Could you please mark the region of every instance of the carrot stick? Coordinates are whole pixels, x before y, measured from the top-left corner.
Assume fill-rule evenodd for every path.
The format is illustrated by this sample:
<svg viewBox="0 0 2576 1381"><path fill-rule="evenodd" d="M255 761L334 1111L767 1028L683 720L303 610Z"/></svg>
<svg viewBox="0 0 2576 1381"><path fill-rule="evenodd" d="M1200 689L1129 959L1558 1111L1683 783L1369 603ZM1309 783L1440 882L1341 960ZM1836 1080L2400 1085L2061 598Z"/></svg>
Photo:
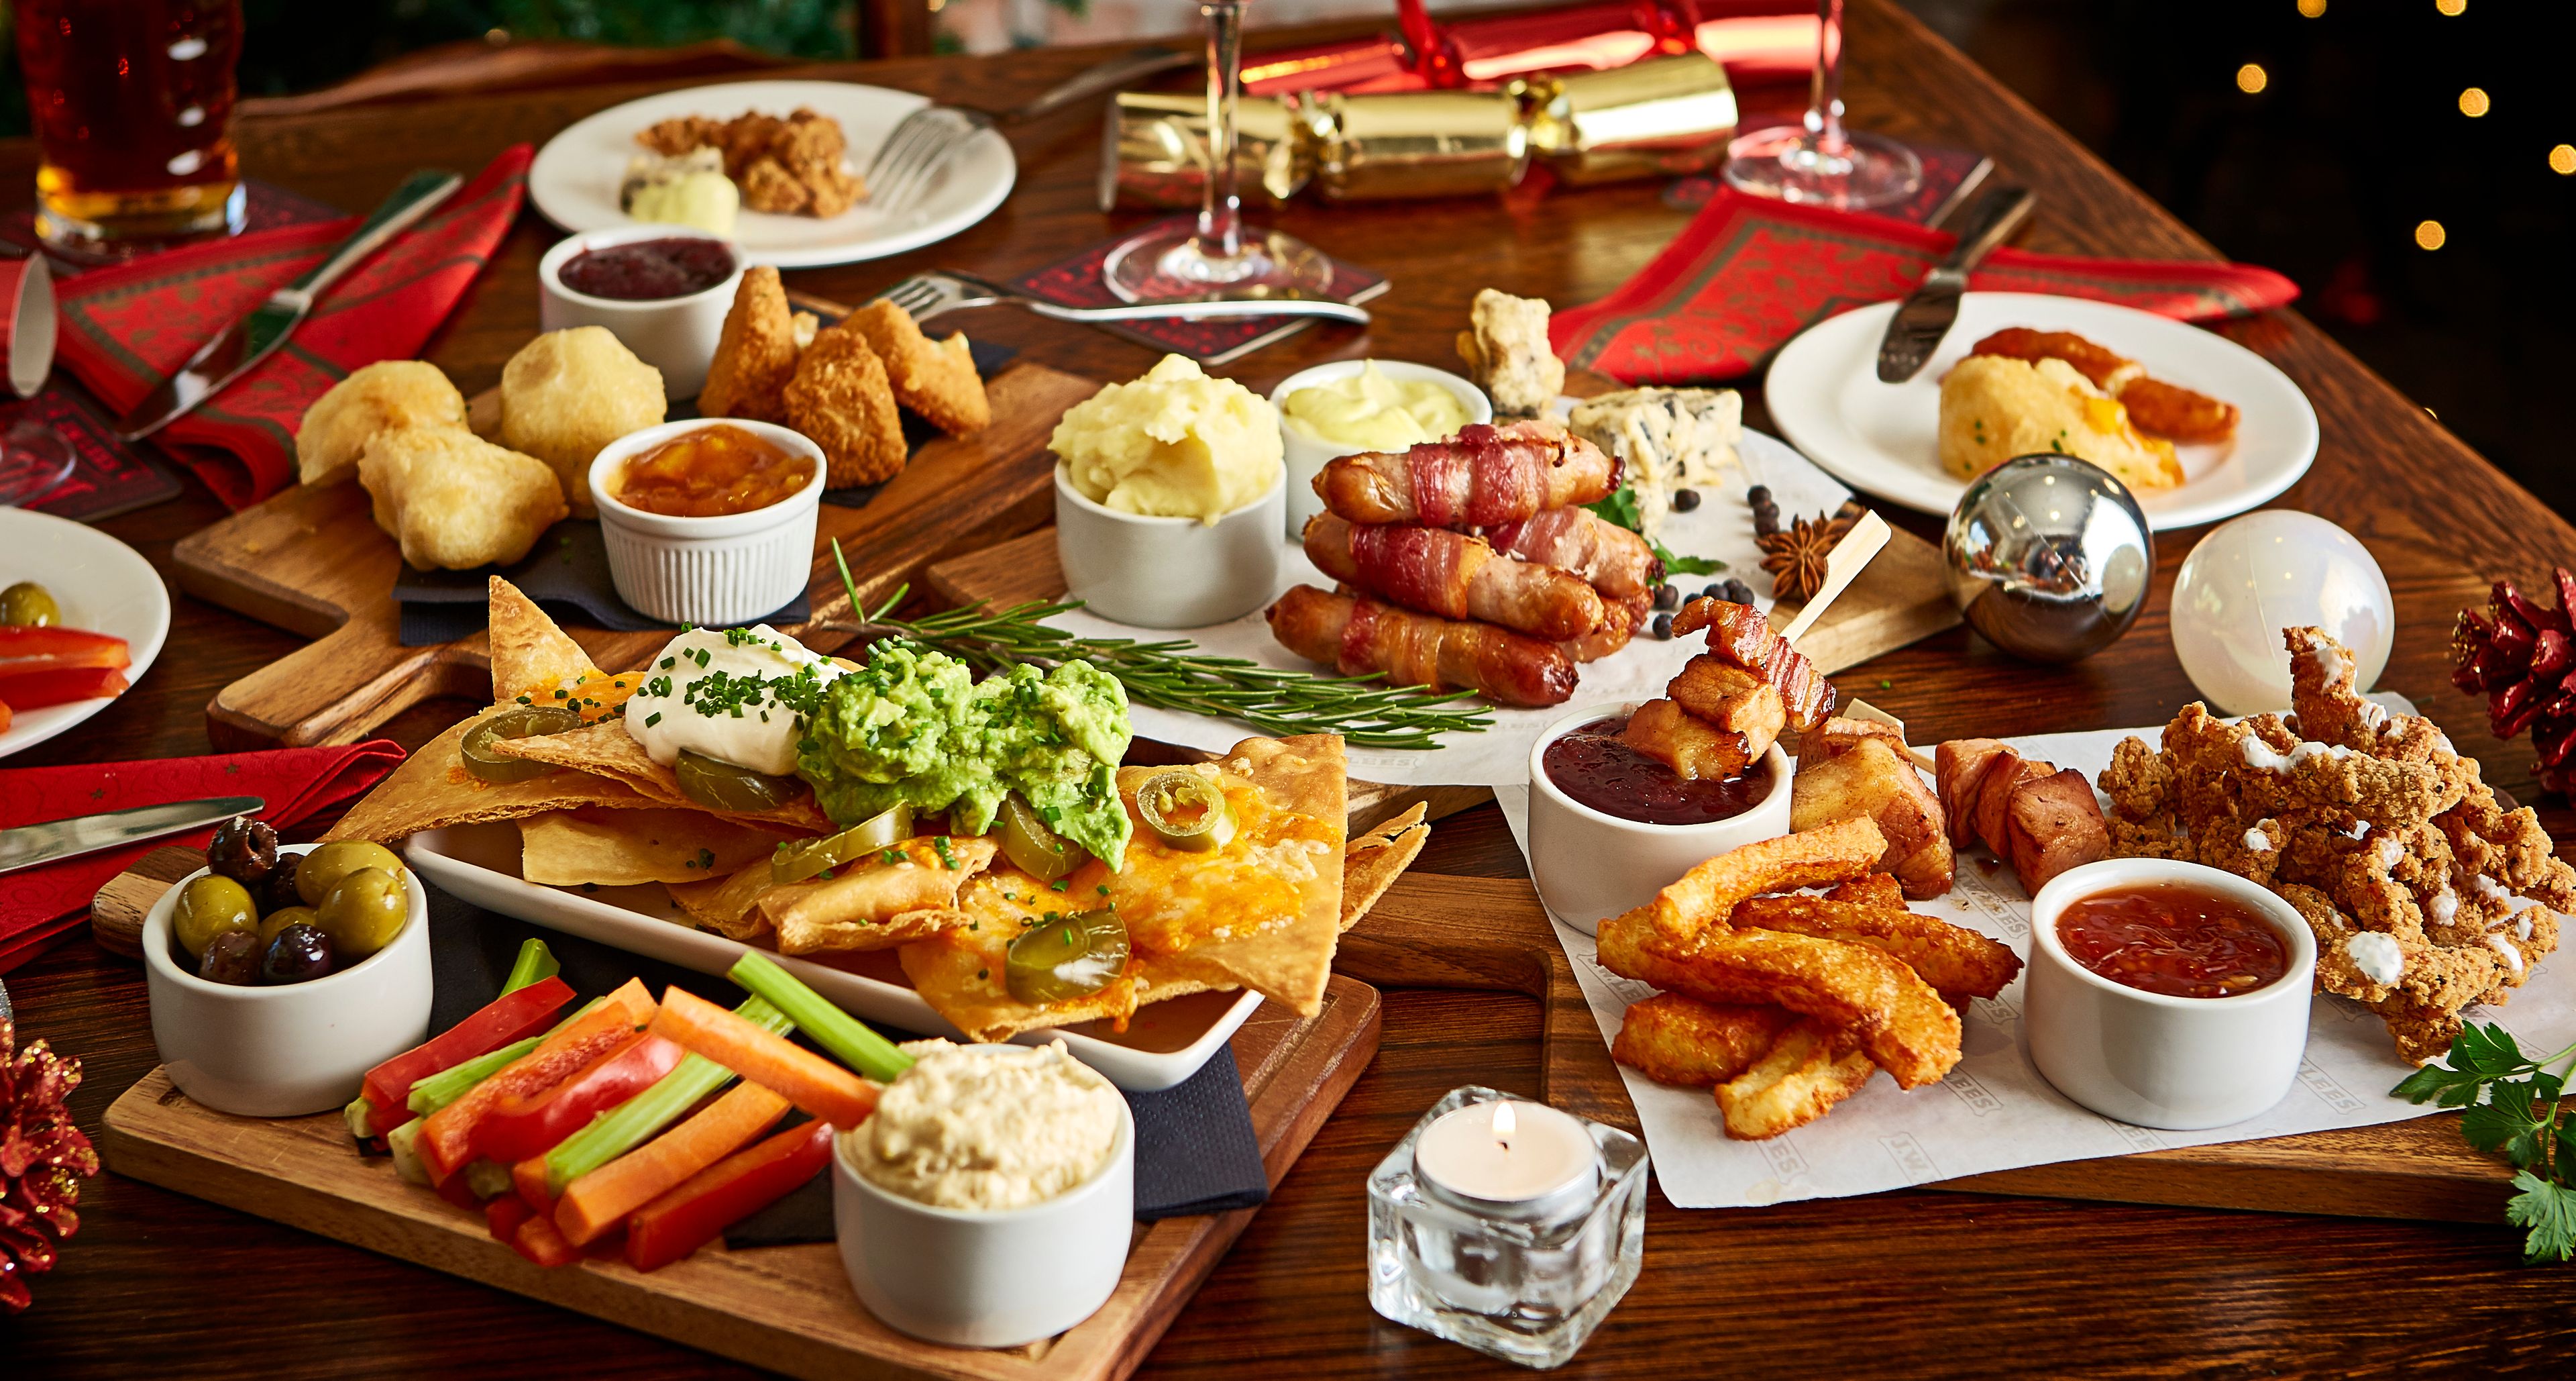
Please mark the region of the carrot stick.
<svg viewBox="0 0 2576 1381"><path fill-rule="evenodd" d="M554 1208L554 1200L547 1192L546 1156L543 1152L512 1165L513 1184L519 1200L533 1212L550 1215Z"/></svg>
<svg viewBox="0 0 2576 1381"><path fill-rule="evenodd" d="M756 1084L774 1090L816 1118L845 1129L858 1126L873 1110L883 1086L853 1073L676 986L667 991L651 1030Z"/></svg>
<svg viewBox="0 0 2576 1381"><path fill-rule="evenodd" d="M555 1208L555 1223L569 1241L582 1246L618 1228L626 1215L758 1137L785 1114L788 1099L756 1083L745 1082L705 1109L651 1142L567 1185Z"/></svg>
<svg viewBox="0 0 2576 1381"><path fill-rule="evenodd" d="M473 1132L504 1096L512 1093L531 1094L544 1090L586 1066L614 1046L630 1039L639 1017L613 997L554 1031L534 1050L473 1086L467 1093L425 1119L416 1145L433 1180L446 1181L472 1158Z"/></svg>

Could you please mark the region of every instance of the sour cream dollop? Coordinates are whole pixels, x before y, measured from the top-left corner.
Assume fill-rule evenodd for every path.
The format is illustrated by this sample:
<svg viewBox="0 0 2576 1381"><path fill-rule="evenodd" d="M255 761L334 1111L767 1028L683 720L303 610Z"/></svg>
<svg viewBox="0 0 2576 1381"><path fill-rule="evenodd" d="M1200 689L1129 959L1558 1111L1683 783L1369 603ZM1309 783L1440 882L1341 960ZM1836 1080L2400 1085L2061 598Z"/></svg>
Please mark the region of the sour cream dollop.
<svg viewBox="0 0 2576 1381"><path fill-rule="evenodd" d="M629 732L655 762L669 766L685 750L763 774L784 775L794 772L801 720L791 703L801 691L824 684L844 673L840 666L764 624L747 629L721 630L692 629L673 638L648 664L643 685L627 703L625 723Z"/></svg>

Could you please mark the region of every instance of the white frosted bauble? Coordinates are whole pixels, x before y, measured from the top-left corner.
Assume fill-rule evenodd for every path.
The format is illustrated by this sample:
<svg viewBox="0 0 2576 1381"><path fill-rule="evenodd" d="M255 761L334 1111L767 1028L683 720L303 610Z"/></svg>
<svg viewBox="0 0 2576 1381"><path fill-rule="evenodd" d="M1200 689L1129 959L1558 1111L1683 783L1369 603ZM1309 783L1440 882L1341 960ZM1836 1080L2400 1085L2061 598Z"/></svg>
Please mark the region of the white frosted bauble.
<svg viewBox="0 0 2576 1381"><path fill-rule="evenodd" d="M2354 656L2356 689L2371 690L2390 655L2394 626L2393 599L2381 568L2359 540L2327 519L2303 512L2269 509L2241 516L2215 529L2192 550L2177 574L2170 617L2174 649L2189 679L2207 700L2229 716L2288 709L2292 680L2282 630L2299 626L2317 626L2344 645Z"/></svg>

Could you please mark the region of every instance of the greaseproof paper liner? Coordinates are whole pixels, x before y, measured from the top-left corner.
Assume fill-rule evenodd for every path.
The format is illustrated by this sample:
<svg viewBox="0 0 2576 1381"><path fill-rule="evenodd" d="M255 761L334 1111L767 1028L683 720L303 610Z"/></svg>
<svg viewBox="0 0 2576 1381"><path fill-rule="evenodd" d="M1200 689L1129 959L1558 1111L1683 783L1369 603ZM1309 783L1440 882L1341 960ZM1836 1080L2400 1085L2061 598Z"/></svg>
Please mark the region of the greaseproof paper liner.
<svg viewBox="0 0 2576 1381"><path fill-rule="evenodd" d="M1761 1143L1728 1139L1710 1090L1667 1087L1622 1066L1665 1196L1679 1208L1733 1207L1865 1194L1986 1172L2176 1147L2241 1141L2399 1121L2437 1111L2387 1096L2414 1067L2397 1057L2381 1020L2353 1001L2321 993L2314 1000L2309 1041L2298 1078L2282 1102L2258 1117L2226 1127L2190 1132L2143 1128L2099 1116L2059 1094L2037 1071L2020 1045L2022 978L1993 1000L1975 1000L1963 1023L1963 1058L1943 1081L1907 1092L1881 1077L1813 1123ZM1909 907L1977 930L2029 956L2030 904L2010 870L1979 849L1961 852L1953 891ZM2576 995L2552 972L2557 957L2537 964L2506 1006L2469 1008L2469 1019L2503 1024L2529 1050L2554 1050L2576 1039ZM1600 967L1593 939L1558 920L1555 928L1607 1043L1620 1030L1626 1005L1655 991ZM2098 775L2118 741L2133 734L2156 743L2161 727L2040 735L2006 740L2029 756ZM1497 799L1527 857L1527 787L1497 788ZM2414 712L2400 696L2375 696L2396 712Z"/></svg>

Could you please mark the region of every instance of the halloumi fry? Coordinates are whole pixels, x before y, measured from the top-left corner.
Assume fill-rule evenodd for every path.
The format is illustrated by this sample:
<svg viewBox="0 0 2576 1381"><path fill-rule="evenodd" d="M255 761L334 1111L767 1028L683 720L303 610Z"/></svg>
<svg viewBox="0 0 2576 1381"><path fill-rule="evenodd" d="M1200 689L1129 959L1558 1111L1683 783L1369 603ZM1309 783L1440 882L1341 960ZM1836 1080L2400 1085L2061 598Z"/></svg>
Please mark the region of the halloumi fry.
<svg viewBox="0 0 2576 1381"><path fill-rule="evenodd" d="M1785 1031L1802 1019L1779 1007L1709 1004L1675 993L1662 993L1628 1006L1623 1027L1611 1046L1613 1058L1663 1083L1689 1087L1713 1087L1745 1072L1764 1057Z"/></svg>
<svg viewBox="0 0 2576 1381"><path fill-rule="evenodd" d="M1893 875L1885 873L1871 873L1836 885L1823 895L1829 900L1900 909L1905 906L1901 885Z"/></svg>
<svg viewBox="0 0 2576 1381"><path fill-rule="evenodd" d="M2022 963L2010 948L1965 927L1907 910L1804 895L1754 897L1736 907L1731 924L1865 944L1907 963L1924 981L1944 994L1963 993L1991 999L2019 973Z"/></svg>
<svg viewBox="0 0 2576 1381"><path fill-rule="evenodd" d="M1661 890L1654 905L1654 925L1668 940L1685 940L1702 928L1723 923L1741 900L1764 893L1839 882L1872 871L1888 843L1872 819L1861 818L1753 843L1693 866L1682 878Z"/></svg>
<svg viewBox="0 0 2576 1381"><path fill-rule="evenodd" d="M782 954L799 955L824 950L869 950L885 948L926 937L965 920L954 908L961 884L987 868L999 849L992 837L913 838L838 872L831 880L778 886L761 895L760 907L777 931L777 947Z"/></svg>
<svg viewBox="0 0 2576 1381"><path fill-rule="evenodd" d="M1787 1030L1763 1059L1732 1080L1717 1086L1715 1095L1729 1138L1762 1141L1813 1121L1861 1089L1875 1070L1868 1054L1857 1048L1848 1031L1836 1031L1806 1020Z"/></svg>

